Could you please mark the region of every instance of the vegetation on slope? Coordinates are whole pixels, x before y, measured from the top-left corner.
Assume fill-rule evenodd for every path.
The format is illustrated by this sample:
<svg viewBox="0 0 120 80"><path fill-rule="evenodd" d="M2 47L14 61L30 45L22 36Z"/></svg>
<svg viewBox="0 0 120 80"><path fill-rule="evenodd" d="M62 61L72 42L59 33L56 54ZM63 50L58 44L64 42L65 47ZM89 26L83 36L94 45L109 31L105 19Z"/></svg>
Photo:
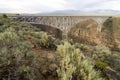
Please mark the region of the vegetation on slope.
<svg viewBox="0 0 120 80"><path fill-rule="evenodd" d="M120 63L119 52L115 52L111 51L108 47L101 45L94 46L77 43L75 43L71 40L66 41L62 41L58 39L54 38L50 35L49 35L45 32L41 31L40 29L33 26L29 24L21 23L20 22L15 20L11 20L6 17L3 16L3 18L0 18L0 80L112 80L110 79L115 80L119 79L119 75L117 73L117 77L116 79L116 75L109 75L110 70L106 71L106 69L108 66L119 72L120 72ZM93 22L93 26L97 24Z"/></svg>
<svg viewBox="0 0 120 80"><path fill-rule="evenodd" d="M36 62L35 58L34 53L32 50L32 49L36 43L39 46L43 47L48 48L50 43L51 43L52 39L52 37L51 37L44 32L43 32L36 28L28 24L21 23L17 21L8 19L9 18L3 17L5 18L0 18L0 80L27 80L36 79L37 76L35 75L37 70L36 69ZM29 35L33 36L32 40L28 39L25 38L29 37L30 39ZM36 39L37 36L37 41L33 39ZM33 41L34 43L31 42ZM49 38L51 39L48 39ZM49 40L51 41L48 41Z"/></svg>
<svg viewBox="0 0 120 80"><path fill-rule="evenodd" d="M82 54L79 49L75 48L74 45L69 44L71 43L66 42L65 41L63 45L59 45L57 51L57 52L60 56L61 57L60 60L59 66L57 71L59 79L60 80L105 80L99 75L101 74L97 71L95 71L93 67L95 66L91 64L91 62L86 59L82 59L82 55L81 57Z"/></svg>

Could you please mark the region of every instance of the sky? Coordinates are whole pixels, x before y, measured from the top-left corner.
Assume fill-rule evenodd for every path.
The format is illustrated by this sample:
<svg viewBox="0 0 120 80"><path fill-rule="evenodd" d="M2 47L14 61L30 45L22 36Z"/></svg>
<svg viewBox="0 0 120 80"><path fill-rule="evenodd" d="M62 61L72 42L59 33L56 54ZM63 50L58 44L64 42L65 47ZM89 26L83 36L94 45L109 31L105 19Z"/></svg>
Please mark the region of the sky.
<svg viewBox="0 0 120 80"><path fill-rule="evenodd" d="M114 10L119 10L120 12L120 0L0 0L0 13L38 13L53 12L59 10L83 10L87 11L96 10L102 9L101 10L107 9Z"/></svg>

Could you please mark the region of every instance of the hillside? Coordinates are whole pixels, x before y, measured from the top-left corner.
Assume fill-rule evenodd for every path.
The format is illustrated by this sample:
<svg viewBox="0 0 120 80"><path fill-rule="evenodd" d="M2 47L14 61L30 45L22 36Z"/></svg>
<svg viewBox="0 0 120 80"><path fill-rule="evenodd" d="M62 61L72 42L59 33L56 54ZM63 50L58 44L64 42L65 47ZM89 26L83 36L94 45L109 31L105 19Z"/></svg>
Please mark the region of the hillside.
<svg viewBox="0 0 120 80"><path fill-rule="evenodd" d="M0 80L119 80L120 78L120 55L119 48L115 48L118 50L112 50L110 46L107 45L112 43L108 40L103 40L105 39L109 39L109 35L108 33L110 32L111 28L106 28L103 34L104 35L105 34L106 36L101 36L104 38L97 38L98 34L95 32L98 25L94 20L88 20L85 22L79 23L71 30L70 34L73 39L61 40L59 38L55 38L54 35L51 35L46 32L42 31L38 28L29 24L25 23L22 23L16 20L11 20L6 17L8 16L2 16L4 17L0 17ZM112 33L115 37L115 41L119 41L119 35L118 37L119 31L119 19L115 17L113 23L118 27L112 28L116 32ZM100 43L104 43L103 45ZM108 43L104 42L107 41Z"/></svg>
<svg viewBox="0 0 120 80"><path fill-rule="evenodd" d="M77 24L72 28L71 29L68 35L71 38L75 41L84 43L94 45L104 45L108 47L117 50L115 49L120 50L120 35L119 37L120 32L119 21L120 18L118 17L113 17L108 19L102 24L104 25L99 25L95 20L91 19L86 20L81 22Z"/></svg>

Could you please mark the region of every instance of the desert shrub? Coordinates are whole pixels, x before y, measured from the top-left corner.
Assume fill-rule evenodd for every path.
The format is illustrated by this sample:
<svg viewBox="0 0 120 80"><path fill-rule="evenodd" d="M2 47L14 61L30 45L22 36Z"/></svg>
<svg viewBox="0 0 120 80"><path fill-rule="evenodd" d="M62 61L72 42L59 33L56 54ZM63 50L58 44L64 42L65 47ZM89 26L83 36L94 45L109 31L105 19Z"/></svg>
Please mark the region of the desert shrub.
<svg viewBox="0 0 120 80"><path fill-rule="evenodd" d="M101 45L96 45L98 46L95 46L92 52L92 55L91 55L93 59L97 60L101 60L104 61L110 54L111 56L111 52L109 48L105 46Z"/></svg>
<svg viewBox="0 0 120 80"><path fill-rule="evenodd" d="M3 14L2 16L3 18L7 18L9 17L5 14Z"/></svg>
<svg viewBox="0 0 120 80"><path fill-rule="evenodd" d="M48 36L47 33L43 32L40 33L41 37L40 35L41 39L40 37L40 44L41 46L45 46L47 48L50 46L52 41L51 40L51 36Z"/></svg>
<svg viewBox="0 0 120 80"><path fill-rule="evenodd" d="M96 45L98 46L93 47L93 49L91 53L91 57L95 62L95 66L98 70L99 69L103 71L103 69L105 69L108 65L109 67L108 61L107 57L108 59L111 54L111 52L109 48L105 46L101 45Z"/></svg>
<svg viewBox="0 0 120 80"><path fill-rule="evenodd" d="M75 47L80 49L82 51L87 53L91 52L92 49L90 48L92 47L85 44L75 43Z"/></svg>
<svg viewBox="0 0 120 80"><path fill-rule="evenodd" d="M94 69L94 65L89 61L86 59L87 60L83 60L80 62L79 63L77 67L76 74L75 73L76 79L74 80L78 79L76 80L106 80L100 76L102 76L101 73L102 72L97 71Z"/></svg>
<svg viewBox="0 0 120 80"><path fill-rule="evenodd" d="M20 42L22 41L20 40L18 35L13 32L3 32L5 33L0 33L0 79L3 80L22 80L20 79L25 80L30 80L34 78L35 76L34 77L34 72L33 65L34 65L33 61L34 57L32 52L29 46L30 46L30 43L29 43L25 41Z"/></svg>
<svg viewBox="0 0 120 80"><path fill-rule="evenodd" d="M59 79L60 80L105 80L99 75L101 74L97 71L95 71L93 67L95 66L91 64L92 63L87 60L83 60L81 57L81 53L82 54L79 49L75 48L75 46L70 44L71 43L65 42L65 43L58 46L57 51L57 52L60 57L60 64L59 62L57 71Z"/></svg>
<svg viewBox="0 0 120 80"><path fill-rule="evenodd" d="M10 20L9 19L1 18L0 19L0 32L4 32L5 29L9 27Z"/></svg>
<svg viewBox="0 0 120 80"><path fill-rule="evenodd" d="M75 62L77 58L79 62L80 58L80 53L79 49L75 49L74 46L73 46L67 42L66 41L63 45L59 45L57 49L57 53L59 54L61 58L60 62L59 67L57 70L58 75L59 79L60 80L71 80L72 79L72 75L75 71L76 67L75 68L75 64L78 64Z"/></svg>
<svg viewBox="0 0 120 80"><path fill-rule="evenodd" d="M44 48L49 48L47 49L51 48L49 49L56 48L56 45L54 44L55 38L54 38L46 33L41 31L39 32L32 32L28 34L31 36L31 42L36 45Z"/></svg>
<svg viewBox="0 0 120 80"><path fill-rule="evenodd" d="M3 25L3 21L1 19L0 21L0 26L2 26ZM1 17L0 16L0 18L1 18Z"/></svg>
<svg viewBox="0 0 120 80"><path fill-rule="evenodd" d="M108 64L114 69L120 72L120 52L113 51L112 54L113 55L110 55L107 59Z"/></svg>

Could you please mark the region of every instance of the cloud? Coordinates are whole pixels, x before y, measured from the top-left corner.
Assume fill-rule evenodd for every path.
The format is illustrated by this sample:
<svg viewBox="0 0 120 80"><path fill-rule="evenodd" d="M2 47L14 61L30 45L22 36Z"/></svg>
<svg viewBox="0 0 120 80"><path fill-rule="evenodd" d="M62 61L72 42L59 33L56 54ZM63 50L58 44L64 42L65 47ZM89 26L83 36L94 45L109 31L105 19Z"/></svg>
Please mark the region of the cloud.
<svg viewBox="0 0 120 80"><path fill-rule="evenodd" d="M51 11L64 9L68 9L70 8L65 5L67 4L65 0L30 0L32 1L28 0L0 0L0 9L2 9L2 11L0 10L1 13L3 10L4 9L8 9L10 10L6 12L15 13L20 13L18 12L22 13L20 12L25 13L31 12L30 13L44 12L45 10L45 12L47 11Z"/></svg>
<svg viewBox="0 0 120 80"><path fill-rule="evenodd" d="M71 6L74 6L75 9L80 10L90 10L103 9L109 9L116 10L120 10L120 4L119 6L120 0L86 0L88 1L84 0L76 0L72 1L74 0L68 0L72 3L68 4Z"/></svg>
<svg viewBox="0 0 120 80"><path fill-rule="evenodd" d="M120 10L120 4L119 6L120 0L101 0L101 2L97 2L92 4L87 5L88 9L94 10L97 9L107 9L116 10Z"/></svg>
<svg viewBox="0 0 120 80"><path fill-rule="evenodd" d="M88 1L84 0L0 0L0 13L33 13L48 12L59 10L90 10L101 9L105 9L120 10L120 4L119 6L120 0L86 0Z"/></svg>

